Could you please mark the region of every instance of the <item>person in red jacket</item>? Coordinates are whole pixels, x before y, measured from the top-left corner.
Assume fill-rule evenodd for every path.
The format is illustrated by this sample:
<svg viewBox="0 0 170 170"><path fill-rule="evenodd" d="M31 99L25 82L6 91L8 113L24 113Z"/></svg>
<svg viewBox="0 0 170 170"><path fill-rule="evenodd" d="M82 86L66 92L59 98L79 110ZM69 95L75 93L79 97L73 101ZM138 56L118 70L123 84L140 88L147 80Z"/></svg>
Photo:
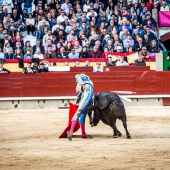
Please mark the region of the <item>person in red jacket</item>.
<svg viewBox="0 0 170 170"><path fill-rule="evenodd" d="M99 51L97 46L94 46L92 51L89 52L89 58L101 58L101 52Z"/></svg>

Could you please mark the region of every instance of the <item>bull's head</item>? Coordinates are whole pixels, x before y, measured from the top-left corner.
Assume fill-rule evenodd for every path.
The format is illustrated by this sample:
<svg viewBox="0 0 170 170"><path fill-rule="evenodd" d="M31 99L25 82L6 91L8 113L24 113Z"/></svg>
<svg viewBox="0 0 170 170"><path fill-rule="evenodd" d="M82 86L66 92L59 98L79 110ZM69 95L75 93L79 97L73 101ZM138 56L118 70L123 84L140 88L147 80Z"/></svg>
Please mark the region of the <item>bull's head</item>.
<svg viewBox="0 0 170 170"><path fill-rule="evenodd" d="M91 127L96 126L97 126L98 122L99 124L100 118L97 116L96 111L94 107L90 107L88 110L89 122L91 126Z"/></svg>

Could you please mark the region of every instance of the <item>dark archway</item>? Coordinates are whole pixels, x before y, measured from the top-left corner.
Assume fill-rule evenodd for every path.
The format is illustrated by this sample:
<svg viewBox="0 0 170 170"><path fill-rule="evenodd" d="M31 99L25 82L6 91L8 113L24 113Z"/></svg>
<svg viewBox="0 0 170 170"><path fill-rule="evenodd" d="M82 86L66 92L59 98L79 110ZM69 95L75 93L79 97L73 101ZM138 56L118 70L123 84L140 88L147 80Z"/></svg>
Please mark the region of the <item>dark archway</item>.
<svg viewBox="0 0 170 170"><path fill-rule="evenodd" d="M170 39L167 40L163 42L163 43L165 47L167 50L168 51L170 51ZM170 37L169 36L169 38L170 38Z"/></svg>

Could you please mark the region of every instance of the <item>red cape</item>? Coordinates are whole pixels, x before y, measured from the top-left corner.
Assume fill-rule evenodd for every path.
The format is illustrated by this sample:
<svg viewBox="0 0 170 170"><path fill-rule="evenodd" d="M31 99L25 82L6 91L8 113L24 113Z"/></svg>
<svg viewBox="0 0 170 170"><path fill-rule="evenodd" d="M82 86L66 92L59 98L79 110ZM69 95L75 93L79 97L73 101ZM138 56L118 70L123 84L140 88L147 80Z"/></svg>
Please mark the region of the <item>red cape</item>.
<svg viewBox="0 0 170 170"><path fill-rule="evenodd" d="M71 103L69 103L70 108L69 109L69 116L68 125L63 132L59 137L60 138L66 138L67 136L66 132L70 130L71 126L71 122L72 118L76 112L78 108L78 106L76 106ZM78 121L74 129L74 131L75 133L78 129L79 131L80 126L79 121Z"/></svg>

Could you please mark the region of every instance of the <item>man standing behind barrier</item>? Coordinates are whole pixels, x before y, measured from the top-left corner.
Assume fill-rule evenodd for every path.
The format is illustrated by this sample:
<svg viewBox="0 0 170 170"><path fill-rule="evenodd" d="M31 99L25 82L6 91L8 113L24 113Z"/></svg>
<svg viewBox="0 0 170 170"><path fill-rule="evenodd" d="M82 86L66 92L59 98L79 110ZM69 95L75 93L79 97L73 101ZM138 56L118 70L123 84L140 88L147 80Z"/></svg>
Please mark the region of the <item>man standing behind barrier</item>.
<svg viewBox="0 0 170 170"><path fill-rule="evenodd" d="M82 138L92 138L92 136L86 134L85 129L85 122L86 114L82 112L91 104L91 103L93 99L94 91L94 87L92 82L88 76L84 74L78 74L75 76L77 84L76 90L78 93L77 99L76 99L76 104L79 104L78 110L77 111L73 117L72 120L70 131L67 131L67 136L70 141L72 140L72 138L73 132L78 120L80 121L80 125L82 133ZM77 102L79 100L81 101ZM81 94L81 99L80 97Z"/></svg>

